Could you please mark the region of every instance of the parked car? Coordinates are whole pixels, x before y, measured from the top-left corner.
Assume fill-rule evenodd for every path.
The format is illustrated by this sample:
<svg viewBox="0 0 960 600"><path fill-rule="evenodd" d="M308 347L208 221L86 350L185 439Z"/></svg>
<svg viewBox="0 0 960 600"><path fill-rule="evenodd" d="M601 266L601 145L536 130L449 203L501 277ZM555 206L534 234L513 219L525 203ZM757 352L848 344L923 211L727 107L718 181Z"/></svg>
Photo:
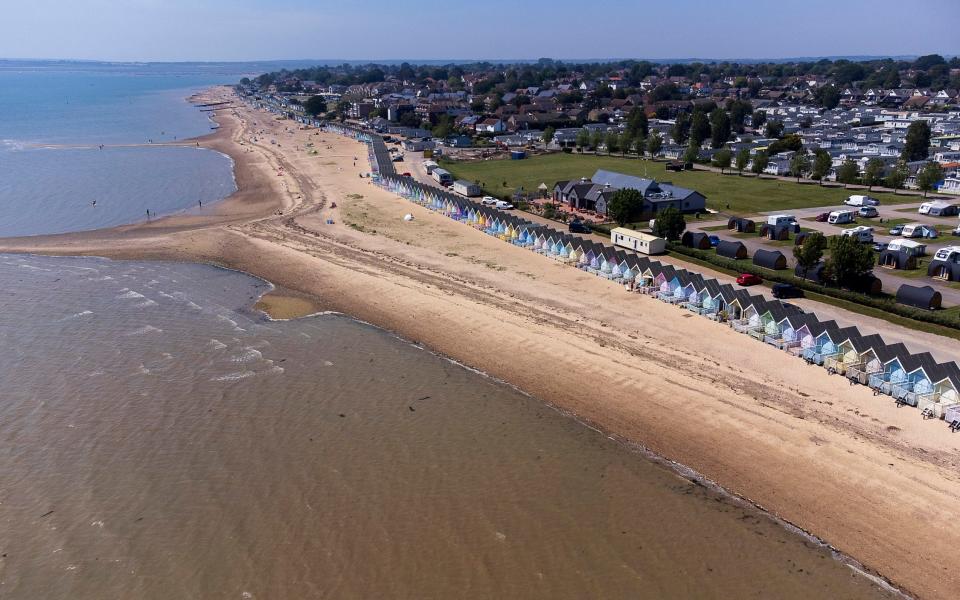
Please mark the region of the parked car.
<svg viewBox="0 0 960 600"><path fill-rule="evenodd" d="M952 235L956 236L960 236L960 226L959 226L952 230Z"/></svg>
<svg viewBox="0 0 960 600"><path fill-rule="evenodd" d="M505 210L510 210L514 209L514 205L506 201L501 200L497 200L494 206L498 209Z"/></svg>
<svg viewBox="0 0 960 600"><path fill-rule="evenodd" d="M485 206L495 206L499 200L491 196L484 196L481 200L481 204Z"/></svg>
<svg viewBox="0 0 960 600"><path fill-rule="evenodd" d="M773 285L772 290L772 294L775 298L782 299L803 297L804 294L802 289L788 283L778 283Z"/></svg>
<svg viewBox="0 0 960 600"><path fill-rule="evenodd" d="M401 177L412 177L411 173L409 172L405 172L400 174Z"/></svg>
<svg viewBox="0 0 960 600"><path fill-rule="evenodd" d="M568 224L568 229L570 233L579 233L588 234L592 231L589 225L578 219L573 221Z"/></svg>
<svg viewBox="0 0 960 600"><path fill-rule="evenodd" d="M888 244L889 243L883 242L875 242L872 247L874 251L879 252L881 252L887 248Z"/></svg>
<svg viewBox="0 0 960 600"><path fill-rule="evenodd" d="M903 225L895 225L895 226L889 229L888 233L892 236L897 236L902 234L903 229Z"/></svg>
<svg viewBox="0 0 960 600"><path fill-rule="evenodd" d="M858 212L859 216L864 217L877 217L879 213L878 213L877 209L872 206L865 206L860 208Z"/></svg>
<svg viewBox="0 0 960 600"><path fill-rule="evenodd" d="M750 273L744 273L737 277L736 282L738 285L745 286L750 286L759 284L763 281L761 277Z"/></svg>
<svg viewBox="0 0 960 600"><path fill-rule="evenodd" d="M829 212L819 213L815 218L815 222L827 222L828 219L830 214Z"/></svg>
<svg viewBox="0 0 960 600"><path fill-rule="evenodd" d="M720 239L718 236L714 235L709 235L708 238L710 242L711 247L715 247L719 245Z"/></svg>

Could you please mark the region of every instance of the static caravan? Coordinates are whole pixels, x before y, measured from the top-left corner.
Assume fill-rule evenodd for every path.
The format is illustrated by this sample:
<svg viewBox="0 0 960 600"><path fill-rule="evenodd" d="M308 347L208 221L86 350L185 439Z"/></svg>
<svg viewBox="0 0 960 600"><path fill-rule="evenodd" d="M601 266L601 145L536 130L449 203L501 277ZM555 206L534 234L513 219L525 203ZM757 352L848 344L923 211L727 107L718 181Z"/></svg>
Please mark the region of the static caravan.
<svg viewBox="0 0 960 600"><path fill-rule="evenodd" d="M453 183L453 178L451 174L447 170L440 168L434 168L431 174L431 177L440 184L445 186L449 185Z"/></svg>
<svg viewBox="0 0 960 600"><path fill-rule="evenodd" d="M482 188L476 183L460 179L462 180L456 180L453 184L453 190L457 193L469 197L476 197L482 195Z"/></svg>
<svg viewBox="0 0 960 600"><path fill-rule="evenodd" d="M648 255L662 254L666 249L666 241L662 238L628 229L619 227L611 230L611 243L617 246L625 248Z"/></svg>

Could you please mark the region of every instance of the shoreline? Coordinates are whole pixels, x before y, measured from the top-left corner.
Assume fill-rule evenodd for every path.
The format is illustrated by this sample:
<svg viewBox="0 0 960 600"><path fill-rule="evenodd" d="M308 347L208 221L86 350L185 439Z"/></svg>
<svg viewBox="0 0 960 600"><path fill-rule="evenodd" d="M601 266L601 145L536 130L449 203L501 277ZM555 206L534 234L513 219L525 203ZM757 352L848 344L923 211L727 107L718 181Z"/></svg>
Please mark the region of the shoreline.
<svg viewBox="0 0 960 600"><path fill-rule="evenodd" d="M367 160L361 144L310 130L287 134L289 122L244 109L244 115L217 114L221 128L196 140L233 157L238 191L217 203L212 215L176 215L151 222L80 234L0 240L0 251L192 261L235 269L315 299L319 305L426 345L430 350L506 383L587 424L686 468L837 550L906 590L945 599L958 577L952 542L960 539L955 523L958 452L935 445L950 439L941 434L925 440L927 429L885 405L861 397L863 390L838 389L827 375L790 364L773 349L755 348L731 333L631 297L597 278L559 271L549 261L510 247L387 193L356 177L350 157ZM314 135L332 151L305 158L284 139L282 148L245 141L253 120L300 144ZM915 528L897 492L901 491L937 524L918 521ZM880 418L875 425L834 405L841 402ZM713 418L709 425L683 413L695 408ZM407 211L418 218L408 226L395 221ZM552 378L541 372L544 364L553 364ZM597 381L590 390L580 390L583 381ZM327 207L328 195L340 206Z"/></svg>

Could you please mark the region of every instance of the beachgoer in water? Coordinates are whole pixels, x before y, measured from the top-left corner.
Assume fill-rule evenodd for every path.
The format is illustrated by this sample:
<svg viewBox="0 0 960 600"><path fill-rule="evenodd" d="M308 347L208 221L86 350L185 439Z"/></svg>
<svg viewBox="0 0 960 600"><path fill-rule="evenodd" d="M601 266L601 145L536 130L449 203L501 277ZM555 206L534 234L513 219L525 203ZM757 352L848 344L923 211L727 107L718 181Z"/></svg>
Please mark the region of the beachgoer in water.
<svg viewBox="0 0 960 600"><path fill-rule="evenodd" d="M98 201L94 200L92 202L92 206L96 207L94 206L96 206L96 202Z"/></svg>

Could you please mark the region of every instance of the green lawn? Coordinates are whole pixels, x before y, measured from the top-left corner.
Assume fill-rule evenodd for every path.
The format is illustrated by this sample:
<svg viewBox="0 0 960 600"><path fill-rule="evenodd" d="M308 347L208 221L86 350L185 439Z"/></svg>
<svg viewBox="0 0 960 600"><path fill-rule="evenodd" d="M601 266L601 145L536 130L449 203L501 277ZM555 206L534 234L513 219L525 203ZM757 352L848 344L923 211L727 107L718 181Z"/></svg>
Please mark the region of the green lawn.
<svg viewBox="0 0 960 600"><path fill-rule="evenodd" d="M488 194L499 196L515 193L520 186L526 192L535 194L540 183L545 183L551 192L556 181L591 177L598 168L659 180L696 190L706 196L708 208L743 216L769 211L821 206L838 206L853 192L840 188L829 188L816 185L699 171L670 172L665 169L665 163L612 156L601 156L557 153L520 160L497 160L458 162L444 162L443 167L451 172L455 178L479 181ZM917 197L890 194L872 193L883 204L917 202Z"/></svg>

